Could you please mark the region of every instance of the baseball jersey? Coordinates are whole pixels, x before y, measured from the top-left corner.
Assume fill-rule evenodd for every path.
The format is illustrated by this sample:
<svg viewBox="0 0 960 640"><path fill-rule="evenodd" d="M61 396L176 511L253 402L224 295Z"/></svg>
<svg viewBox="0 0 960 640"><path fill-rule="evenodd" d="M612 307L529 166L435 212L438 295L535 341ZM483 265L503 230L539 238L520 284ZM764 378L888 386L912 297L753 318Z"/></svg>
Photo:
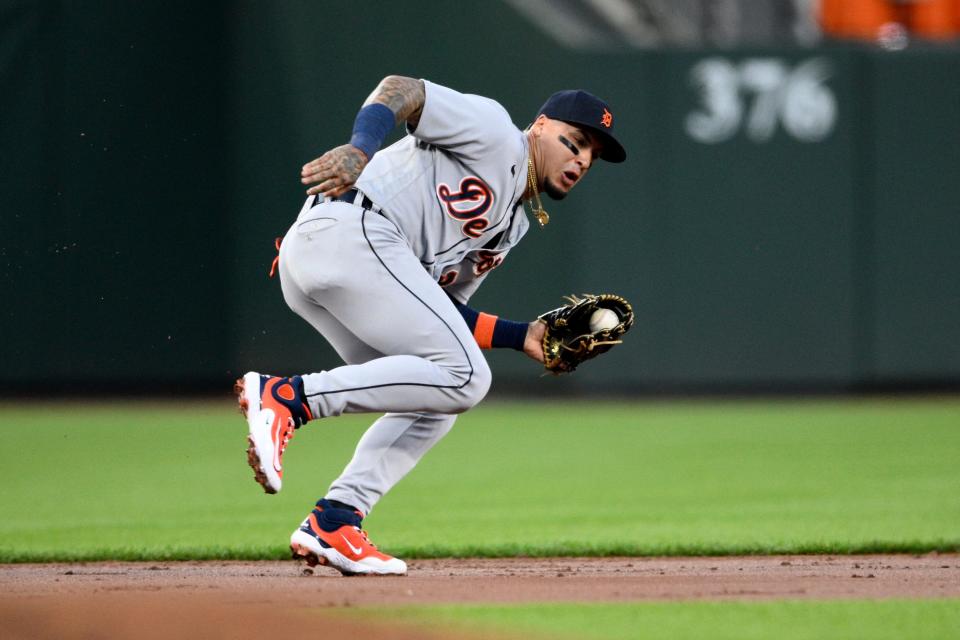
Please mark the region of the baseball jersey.
<svg viewBox="0 0 960 640"><path fill-rule="evenodd" d="M402 139L374 155L355 185L381 209L381 213L397 226L424 267L450 295L465 304L488 272L500 265L508 252L525 234L530 225L520 199L526 187L528 148L527 138L513 123L503 107L491 99L462 93L424 80L425 100L419 124Z"/></svg>

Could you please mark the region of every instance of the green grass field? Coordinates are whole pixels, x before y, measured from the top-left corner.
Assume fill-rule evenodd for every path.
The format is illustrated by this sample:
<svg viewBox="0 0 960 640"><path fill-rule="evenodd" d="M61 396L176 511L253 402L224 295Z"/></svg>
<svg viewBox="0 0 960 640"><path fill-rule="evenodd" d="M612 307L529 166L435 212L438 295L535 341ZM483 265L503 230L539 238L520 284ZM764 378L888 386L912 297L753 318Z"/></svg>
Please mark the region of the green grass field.
<svg viewBox="0 0 960 640"><path fill-rule="evenodd" d="M532 554L702 554L959 550L960 535L960 398L890 400L563 402L488 403L461 417L453 431L377 508L365 524L383 549L403 557ZM275 497L263 494L245 463L245 424L228 396L219 402L0 405L0 419L7 462L0 523L0 562L118 559L286 558L288 535L347 461L370 417L352 416L314 423L297 433L287 454L284 491ZM709 602L420 607L380 610L374 613L423 627L502 631L538 637L655 638L958 638L960 600L886 601L726 603Z"/></svg>
<svg viewBox="0 0 960 640"><path fill-rule="evenodd" d="M721 401L618 403L490 403L462 416L453 430L367 519L366 526L381 547L406 557L529 554L700 554L957 550L960 539L960 400ZM274 497L263 494L245 463L245 424L228 399L221 403L0 405L6 451L20 454L8 457L0 537L0 561L115 558L284 558L288 536L348 459L370 417L353 416L312 423L298 433L286 455L284 491Z"/></svg>
<svg viewBox="0 0 960 640"><path fill-rule="evenodd" d="M489 403L461 417L454 429L376 509L364 523L380 547L404 557L529 554L702 554L958 550L960 543L960 404L956 399L735 401ZM298 433L286 455L284 492L272 497L261 492L245 462L245 424L227 397L221 403L171 403L0 405L7 459L0 526L0 562L68 559L285 558L288 536L349 458L369 416L351 416L312 423Z"/></svg>
<svg viewBox="0 0 960 640"><path fill-rule="evenodd" d="M941 639L960 637L960 602L953 600L886 600L868 601L693 602L590 604L561 604L505 606L448 606L393 608L384 610L351 612L388 618L391 622L404 621L417 627L445 631L453 629L475 634L481 632L512 634L508 637L557 638L582 638L602 640L700 640L707 638L714 640L844 640L852 638L868 638L872 640Z"/></svg>

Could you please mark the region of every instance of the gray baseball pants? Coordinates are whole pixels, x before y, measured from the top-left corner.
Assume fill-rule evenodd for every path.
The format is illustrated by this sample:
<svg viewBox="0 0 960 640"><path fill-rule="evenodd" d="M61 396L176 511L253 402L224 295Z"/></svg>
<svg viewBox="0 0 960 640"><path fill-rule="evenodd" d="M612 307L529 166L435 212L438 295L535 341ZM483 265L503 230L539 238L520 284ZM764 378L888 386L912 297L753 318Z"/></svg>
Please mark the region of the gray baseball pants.
<svg viewBox="0 0 960 640"><path fill-rule="evenodd" d="M378 500L416 465L423 455L451 429L457 415L478 403L487 393L491 379L490 369L469 328L444 291L425 270L396 226L377 212L344 202L326 201L312 207L309 199L283 241L280 250L279 273L284 297L289 307L318 330L340 355L346 365L303 376L304 390L312 413L318 417L371 412L386 413L362 435L352 459L325 496L351 505L368 515Z"/></svg>

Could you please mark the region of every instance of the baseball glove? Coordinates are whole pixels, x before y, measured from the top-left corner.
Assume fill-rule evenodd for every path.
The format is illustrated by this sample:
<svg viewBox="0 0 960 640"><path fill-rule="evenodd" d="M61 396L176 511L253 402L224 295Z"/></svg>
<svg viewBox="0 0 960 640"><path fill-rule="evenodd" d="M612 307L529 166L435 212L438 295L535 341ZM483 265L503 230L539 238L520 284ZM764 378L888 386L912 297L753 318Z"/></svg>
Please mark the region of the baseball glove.
<svg viewBox="0 0 960 640"><path fill-rule="evenodd" d="M547 325L542 342L545 370L556 375L573 372L580 363L607 351L614 345L622 342L621 337L633 326L634 314L630 303L622 297L614 294L583 294L582 297L567 296L568 304L543 314L538 318ZM597 320L601 326L595 326L591 330L591 320L595 313L606 308L615 314L615 320L608 314L598 314ZM608 322L602 322L602 315L607 315ZM615 326L609 326L615 321Z"/></svg>

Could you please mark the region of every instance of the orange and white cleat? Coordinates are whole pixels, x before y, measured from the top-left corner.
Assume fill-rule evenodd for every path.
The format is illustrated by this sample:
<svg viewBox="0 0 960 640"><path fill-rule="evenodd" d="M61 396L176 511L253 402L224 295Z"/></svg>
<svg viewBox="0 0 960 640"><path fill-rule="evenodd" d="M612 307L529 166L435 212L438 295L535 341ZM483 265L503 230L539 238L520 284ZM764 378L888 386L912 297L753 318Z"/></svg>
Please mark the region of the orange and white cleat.
<svg viewBox="0 0 960 640"><path fill-rule="evenodd" d="M406 575L407 567L404 561L380 552L361 528L362 516L360 512L333 506L329 501L324 499L319 501L300 527L291 536L290 546L294 559L304 559L309 566L326 565L338 570L344 575Z"/></svg>
<svg viewBox="0 0 960 640"><path fill-rule="evenodd" d="M288 378L262 375L256 372L248 372L235 385L241 412L247 419L249 431L247 455L249 464L254 472L256 480L269 495L279 492L282 485L282 456L295 430L313 418L303 392L302 379L298 376Z"/></svg>

